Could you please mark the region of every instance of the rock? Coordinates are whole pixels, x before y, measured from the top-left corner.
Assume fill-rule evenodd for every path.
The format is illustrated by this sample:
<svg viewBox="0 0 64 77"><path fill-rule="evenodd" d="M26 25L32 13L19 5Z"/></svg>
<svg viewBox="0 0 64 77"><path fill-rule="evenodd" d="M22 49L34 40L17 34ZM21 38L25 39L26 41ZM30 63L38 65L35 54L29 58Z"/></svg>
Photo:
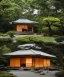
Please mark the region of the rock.
<svg viewBox="0 0 64 77"><path fill-rule="evenodd" d="M41 75L45 75L45 73L43 71L39 74Z"/></svg>

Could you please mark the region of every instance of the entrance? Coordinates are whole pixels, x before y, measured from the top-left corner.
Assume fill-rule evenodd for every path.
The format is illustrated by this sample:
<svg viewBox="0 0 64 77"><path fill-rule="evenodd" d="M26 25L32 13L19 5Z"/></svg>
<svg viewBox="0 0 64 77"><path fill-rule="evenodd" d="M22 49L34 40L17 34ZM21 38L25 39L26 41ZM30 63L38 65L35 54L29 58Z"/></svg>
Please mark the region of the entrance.
<svg viewBox="0 0 64 77"><path fill-rule="evenodd" d="M23 27L22 32L27 32L27 29L24 29Z"/></svg>
<svg viewBox="0 0 64 77"><path fill-rule="evenodd" d="M21 64L21 67L26 67L26 64Z"/></svg>
<svg viewBox="0 0 64 77"><path fill-rule="evenodd" d="M21 63L21 67L26 67L26 58L21 58L21 62L19 63Z"/></svg>
<svg viewBox="0 0 64 77"><path fill-rule="evenodd" d="M21 58L21 62L19 63L21 63L21 67L32 67L32 58L31 57L27 57L25 58Z"/></svg>

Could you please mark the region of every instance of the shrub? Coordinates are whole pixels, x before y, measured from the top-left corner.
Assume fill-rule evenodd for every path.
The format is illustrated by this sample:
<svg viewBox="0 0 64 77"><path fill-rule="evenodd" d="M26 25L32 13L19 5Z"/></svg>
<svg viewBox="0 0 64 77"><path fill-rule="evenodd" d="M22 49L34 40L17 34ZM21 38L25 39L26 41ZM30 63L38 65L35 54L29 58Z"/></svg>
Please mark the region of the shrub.
<svg viewBox="0 0 64 77"><path fill-rule="evenodd" d="M58 34L58 30L59 30L57 27L51 26L53 36L54 34ZM48 27L43 27L42 32L48 34L49 34L49 30Z"/></svg>
<svg viewBox="0 0 64 77"><path fill-rule="evenodd" d="M28 37L20 37L16 39L18 43L30 43L39 42L40 40L41 39L35 36L30 37L32 36L26 36Z"/></svg>
<svg viewBox="0 0 64 77"><path fill-rule="evenodd" d="M58 77L64 77L64 71L59 72L55 73L55 76Z"/></svg>
<svg viewBox="0 0 64 77"><path fill-rule="evenodd" d="M60 36L55 39L57 42L61 42L64 41L64 36Z"/></svg>
<svg viewBox="0 0 64 77"><path fill-rule="evenodd" d="M45 37L33 36L26 36L24 37L20 37L16 39L18 44L29 43L33 43L46 42L53 42L54 40L54 38L52 37Z"/></svg>
<svg viewBox="0 0 64 77"><path fill-rule="evenodd" d="M14 34L18 33L15 31L9 31L6 33L10 35L11 38L12 36L13 38Z"/></svg>
<svg viewBox="0 0 64 77"><path fill-rule="evenodd" d="M56 38L60 36L58 35L53 35L53 37L55 37Z"/></svg>
<svg viewBox="0 0 64 77"><path fill-rule="evenodd" d="M50 28L54 31L58 31L58 28L53 26ZM45 27L41 30L46 31L44 30L48 31L48 27Z"/></svg>
<svg viewBox="0 0 64 77"><path fill-rule="evenodd" d="M1 72L0 75L0 77L18 77L16 76L11 73L5 72Z"/></svg>
<svg viewBox="0 0 64 77"><path fill-rule="evenodd" d="M0 38L0 43L11 42L11 39L9 38Z"/></svg>
<svg viewBox="0 0 64 77"><path fill-rule="evenodd" d="M8 36L8 34L0 33L0 36Z"/></svg>

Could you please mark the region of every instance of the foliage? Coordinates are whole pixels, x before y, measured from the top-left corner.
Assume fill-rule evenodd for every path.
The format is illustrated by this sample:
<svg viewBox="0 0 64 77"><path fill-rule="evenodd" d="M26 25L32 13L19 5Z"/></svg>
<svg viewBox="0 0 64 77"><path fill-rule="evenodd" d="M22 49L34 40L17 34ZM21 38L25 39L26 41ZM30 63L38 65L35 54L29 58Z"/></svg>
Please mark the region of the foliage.
<svg viewBox="0 0 64 77"><path fill-rule="evenodd" d="M59 36L58 31L59 31L58 27L51 26L52 34L53 35L58 34ZM49 33L48 27L43 27L42 29L42 33L50 34Z"/></svg>
<svg viewBox="0 0 64 77"><path fill-rule="evenodd" d="M8 34L4 33L0 33L0 36L8 36Z"/></svg>
<svg viewBox="0 0 64 77"><path fill-rule="evenodd" d="M8 53L11 52L10 48L9 48L5 45L4 45L0 47L0 66L2 64L6 65L4 64L8 62L7 61L5 57L3 55L4 53Z"/></svg>
<svg viewBox="0 0 64 77"><path fill-rule="evenodd" d="M64 9L63 2L64 4L64 1L62 0L54 0L55 7L59 9ZM57 6L58 5L60 6Z"/></svg>
<svg viewBox="0 0 64 77"><path fill-rule="evenodd" d="M9 28L10 30L11 28L11 26L9 24L10 21L15 19L17 16L18 15L19 15L20 12L19 11L20 8L19 5L18 5L14 3L10 0L2 0L0 3L0 31L4 31L6 30L7 32ZM17 14L17 13L18 13L19 14ZM4 30L4 29L5 29L5 30Z"/></svg>
<svg viewBox="0 0 64 77"><path fill-rule="evenodd" d="M59 71L61 72L56 72L55 75L57 77L64 77L64 71Z"/></svg>
<svg viewBox="0 0 64 77"><path fill-rule="evenodd" d="M6 45L2 45L4 46L1 46L0 50L2 54L11 52L11 51Z"/></svg>
<svg viewBox="0 0 64 77"><path fill-rule="evenodd" d="M64 8L63 4L63 0L59 1L61 0L57 1L59 0L18 0L20 1L14 0L2 0L0 3L0 33L2 31L6 32L13 29L13 24L12 26L8 23L11 21L13 21L19 18L21 18L21 16L25 16L27 18L33 20L41 22L40 23L38 29L40 33L41 31L41 30L44 25L43 26L40 19L42 18L43 19L44 17L44 21L47 21L47 18L49 23L51 19L52 22L55 21L54 24L54 26L58 26L59 25L63 26L60 30L60 26L59 28L61 33L62 32L64 35L64 13L63 9L64 11L63 7ZM61 23L60 24L55 22L58 21L60 22L59 19L61 20ZM57 6L58 5L60 6Z"/></svg>
<svg viewBox="0 0 64 77"><path fill-rule="evenodd" d="M16 39L18 44L31 43L35 43L41 47L42 49L40 50L50 54L54 54L56 57L55 64L53 60L53 63L57 66L59 67L57 68L61 68L64 69L64 44L60 44L57 42L55 40L56 36L55 38L51 37L45 37L31 36L27 36L23 37L20 37ZM57 37L58 37L58 36L57 35Z"/></svg>
<svg viewBox="0 0 64 77"><path fill-rule="evenodd" d="M49 36L53 35L52 34L52 31L51 26L53 25L54 27L55 23L57 25L59 24L55 22L60 22L60 19L59 18L51 17L47 17L42 19L43 25L44 23L47 27L48 25L49 32Z"/></svg>
<svg viewBox="0 0 64 77"><path fill-rule="evenodd" d="M45 53L54 54L57 58L56 59L57 62L56 63L57 63L57 65L59 65L60 68L62 67L63 68L64 67L64 45L63 44L60 44L55 41L55 38L58 38L58 36L57 37L44 37L44 36L42 37L42 36L24 36L24 37L18 37L18 38L16 38L16 40L17 42L16 43L10 42L9 43L4 41L3 43L2 42L0 46L1 46L1 49L0 50L4 52L7 52L11 50L13 52L13 51L16 51L18 48L17 47L20 44L21 45L21 44L25 44L25 43L35 43L42 48L41 51L47 52ZM2 58L0 60L1 63L4 63L2 61L6 62L6 61L4 61L5 60L4 57L2 55L0 56ZM4 46L2 46L3 44ZM8 48L10 48L9 50ZM5 44L5 45L4 44ZM5 45L6 45L6 46ZM2 53L2 52L1 52Z"/></svg>
<svg viewBox="0 0 64 77"><path fill-rule="evenodd" d="M42 33L42 27L43 27L45 26L41 24L44 22L40 20L44 18L44 21L47 21L47 18L49 23L50 21L53 22L54 21L53 25L54 23L54 26L61 26L59 25L63 26L62 28L59 27L61 33L62 32L64 35L64 21L63 17L64 18L63 3L62 2L64 1L62 0L61 1L55 0L39 0L41 1L35 0L18 0L20 1L14 0L2 0L0 3L0 11L1 9L0 14L0 33L2 31L6 32L10 30L13 30L13 25L10 25L9 22L12 21L16 20L17 19L22 17L20 16L23 16L29 19L34 20L40 22L38 29L39 33ZM59 21L60 23L59 18L61 21L60 25L58 22L56 23L57 22L55 21ZM59 6L57 6L58 3ZM62 7L61 5L62 4Z"/></svg>
<svg viewBox="0 0 64 77"><path fill-rule="evenodd" d="M55 37L56 38L60 36L58 35L53 35L53 37Z"/></svg>
<svg viewBox="0 0 64 77"><path fill-rule="evenodd" d="M0 75L0 77L18 77L16 76L11 73L5 72L1 72Z"/></svg>
<svg viewBox="0 0 64 77"><path fill-rule="evenodd" d="M44 18L43 21L46 22L60 22L60 19L59 18L51 17L46 17L48 18Z"/></svg>
<svg viewBox="0 0 64 77"><path fill-rule="evenodd" d="M57 64L58 68L60 68L64 69L64 44L60 44L57 42L59 44L52 44L52 43L48 45L47 45L49 49L48 50L55 55L56 55Z"/></svg>
<svg viewBox="0 0 64 77"><path fill-rule="evenodd" d="M14 37L14 34L18 33L15 31L9 31L6 33L10 35L10 37Z"/></svg>
<svg viewBox="0 0 64 77"><path fill-rule="evenodd" d="M17 43L31 43L43 41L44 42L53 42L54 40L54 38L52 37L45 37L33 36L27 36L23 37L20 37L16 39L17 41Z"/></svg>
<svg viewBox="0 0 64 77"><path fill-rule="evenodd" d="M9 38L0 38L0 43L10 43L11 41L11 39Z"/></svg>
<svg viewBox="0 0 64 77"><path fill-rule="evenodd" d="M64 36L60 36L55 39L57 42L61 42L64 41Z"/></svg>
<svg viewBox="0 0 64 77"><path fill-rule="evenodd" d="M9 31L6 33L10 34L13 33L11 34L16 34L16 31Z"/></svg>
<svg viewBox="0 0 64 77"><path fill-rule="evenodd" d="M0 32L4 32L2 31L6 32L13 29L13 25L10 25L9 22L12 21L16 20L17 19L22 17L20 16L25 16L26 18L40 22L41 23L37 26L38 28L39 33L42 33L42 31L46 33L47 33L49 34L47 35L51 35L55 34L56 37L43 37L32 36L28 37L20 37L16 39L17 41L17 43L15 43L11 42L11 39L9 38L0 38L0 46L1 46L5 44L7 45L3 47L3 52L4 50L7 51L5 50L9 51L8 50L6 47L10 47L9 48L13 51L18 49L17 48L18 44L31 43L37 43L41 46L42 46L42 50L43 48L46 52L55 53L53 54L57 56L58 65L59 63L61 68L61 66L64 67L64 45L62 44L57 43L59 44L55 44L60 41L64 41L64 35L63 37L64 33L64 0L18 0L20 1L16 0L1 0L0 3ZM11 32L9 33L13 35L12 36L16 33L12 32ZM1 34L1 36L5 36L7 34ZM58 37L58 35L62 35L62 37ZM45 45L43 47L42 43L43 44ZM46 43L43 43L44 41ZM56 42L55 39L55 38L56 38ZM48 33L49 31L50 33ZM36 11L38 12L35 12ZM49 30L48 29L49 27ZM2 58L3 60L3 57Z"/></svg>

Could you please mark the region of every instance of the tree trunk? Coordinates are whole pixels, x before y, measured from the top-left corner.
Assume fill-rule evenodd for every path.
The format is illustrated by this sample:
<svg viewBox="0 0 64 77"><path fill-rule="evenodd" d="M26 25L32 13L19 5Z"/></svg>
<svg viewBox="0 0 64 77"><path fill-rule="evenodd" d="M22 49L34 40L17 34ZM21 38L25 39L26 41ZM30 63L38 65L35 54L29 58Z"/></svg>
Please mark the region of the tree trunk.
<svg viewBox="0 0 64 77"><path fill-rule="evenodd" d="M51 26L52 25L48 24L49 32L49 36L52 36L52 33Z"/></svg>

